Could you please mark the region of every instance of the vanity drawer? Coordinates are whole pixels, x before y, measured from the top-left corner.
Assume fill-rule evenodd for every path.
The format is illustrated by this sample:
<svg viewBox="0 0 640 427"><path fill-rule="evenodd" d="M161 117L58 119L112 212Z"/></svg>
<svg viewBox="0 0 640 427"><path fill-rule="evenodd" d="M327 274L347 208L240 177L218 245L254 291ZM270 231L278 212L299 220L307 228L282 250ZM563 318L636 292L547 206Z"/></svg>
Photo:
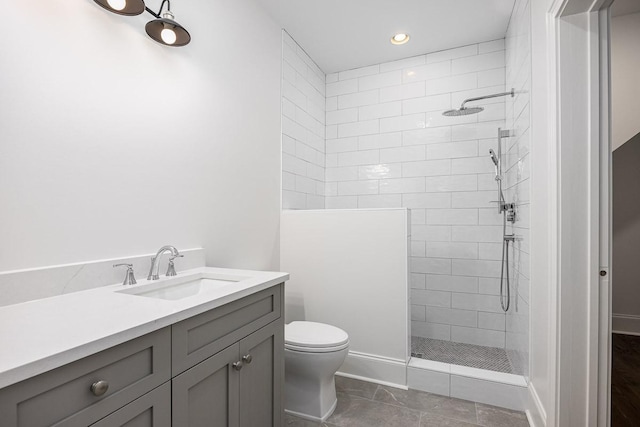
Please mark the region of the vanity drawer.
<svg viewBox="0 0 640 427"><path fill-rule="evenodd" d="M171 364L170 355L170 327L160 330L130 341L6 388L0 391L0 414L2 414L2 426L12 427L77 426L85 427L102 418L170 379ZM105 393L98 396L99 391L93 392L90 387L100 381L105 381L109 385Z"/></svg>
<svg viewBox="0 0 640 427"><path fill-rule="evenodd" d="M171 383L168 382L146 394L94 424L90 427L112 427L116 426L129 427L171 427Z"/></svg>
<svg viewBox="0 0 640 427"><path fill-rule="evenodd" d="M282 297L282 285L278 285L241 299L172 325L172 372L173 376L181 373L275 320L281 317Z"/></svg>

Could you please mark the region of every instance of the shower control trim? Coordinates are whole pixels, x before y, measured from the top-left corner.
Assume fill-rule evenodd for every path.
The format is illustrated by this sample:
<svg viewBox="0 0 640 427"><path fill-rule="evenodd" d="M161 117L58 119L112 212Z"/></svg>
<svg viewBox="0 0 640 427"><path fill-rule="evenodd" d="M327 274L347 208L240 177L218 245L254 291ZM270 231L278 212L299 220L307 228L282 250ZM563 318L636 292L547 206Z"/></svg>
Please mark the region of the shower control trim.
<svg viewBox="0 0 640 427"><path fill-rule="evenodd" d="M506 220L509 222L514 223L516 220L515 204L513 203L507 203L503 205L503 208L506 212Z"/></svg>
<svg viewBox="0 0 640 427"><path fill-rule="evenodd" d="M514 223L516 219L516 213L515 211L516 207L514 203L506 203L502 201L492 201L489 203L497 203L498 205L499 213L507 212L506 213L507 217L507 221Z"/></svg>

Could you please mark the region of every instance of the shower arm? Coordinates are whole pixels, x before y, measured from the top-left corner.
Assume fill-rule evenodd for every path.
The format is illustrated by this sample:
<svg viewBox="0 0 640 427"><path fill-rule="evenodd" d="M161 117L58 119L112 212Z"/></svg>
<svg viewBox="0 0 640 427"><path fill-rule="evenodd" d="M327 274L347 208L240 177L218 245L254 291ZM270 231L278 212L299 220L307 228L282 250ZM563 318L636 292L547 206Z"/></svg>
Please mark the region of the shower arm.
<svg viewBox="0 0 640 427"><path fill-rule="evenodd" d="M505 96L509 96L514 97L515 95L514 89L511 89L511 91L507 92L489 95L487 95L479 97L471 98L464 100L462 104L460 109L463 110L465 109L465 104L469 102L477 101L492 98L500 97Z"/></svg>

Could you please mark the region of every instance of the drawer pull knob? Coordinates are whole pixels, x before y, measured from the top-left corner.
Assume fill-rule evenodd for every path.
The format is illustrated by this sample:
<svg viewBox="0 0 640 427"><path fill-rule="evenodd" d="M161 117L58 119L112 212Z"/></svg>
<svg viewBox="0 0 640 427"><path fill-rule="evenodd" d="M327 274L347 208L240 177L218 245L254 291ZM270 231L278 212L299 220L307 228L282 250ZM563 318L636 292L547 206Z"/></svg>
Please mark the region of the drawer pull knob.
<svg viewBox="0 0 640 427"><path fill-rule="evenodd" d="M104 395L107 391L109 386L108 382L103 380L101 380L92 384L90 388L91 392L96 396L100 396Z"/></svg>
<svg viewBox="0 0 640 427"><path fill-rule="evenodd" d="M246 364L250 364L252 361L252 356L249 354L246 355L242 357L242 361L246 363Z"/></svg>
<svg viewBox="0 0 640 427"><path fill-rule="evenodd" d="M240 371L242 369L243 365L244 364L240 361L233 363L232 366L236 371Z"/></svg>

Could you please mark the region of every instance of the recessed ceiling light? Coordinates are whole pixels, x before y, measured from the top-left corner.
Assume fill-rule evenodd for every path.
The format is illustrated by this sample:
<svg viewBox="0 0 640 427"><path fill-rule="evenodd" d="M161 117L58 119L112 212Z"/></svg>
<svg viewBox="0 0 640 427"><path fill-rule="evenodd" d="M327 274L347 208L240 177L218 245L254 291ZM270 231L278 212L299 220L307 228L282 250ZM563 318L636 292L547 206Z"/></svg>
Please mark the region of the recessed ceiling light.
<svg viewBox="0 0 640 427"><path fill-rule="evenodd" d="M401 45L407 43L411 37L407 34L403 33L398 33L391 38L391 43L395 45Z"/></svg>

